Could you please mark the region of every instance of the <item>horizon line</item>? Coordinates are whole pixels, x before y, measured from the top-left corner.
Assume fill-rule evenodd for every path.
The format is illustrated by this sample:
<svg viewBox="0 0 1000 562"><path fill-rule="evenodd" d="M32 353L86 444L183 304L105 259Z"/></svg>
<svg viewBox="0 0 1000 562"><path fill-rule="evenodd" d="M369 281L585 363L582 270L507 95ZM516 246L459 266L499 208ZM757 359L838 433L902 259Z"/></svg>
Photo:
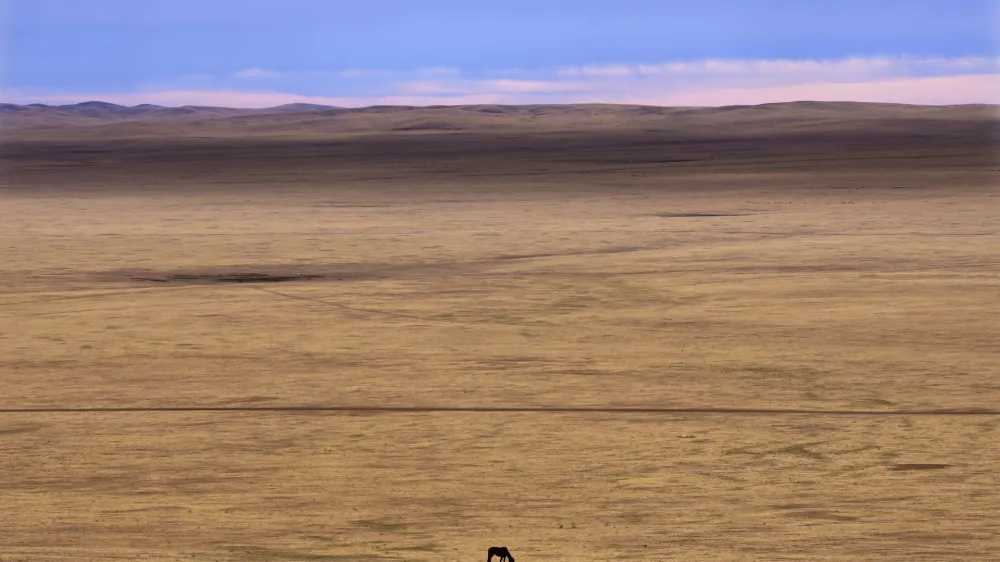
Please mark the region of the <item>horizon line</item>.
<svg viewBox="0 0 1000 562"><path fill-rule="evenodd" d="M96 99L92 99L83 102L62 104L0 102L0 106L64 108L98 104L129 109L148 107L160 109L201 108L248 110L263 110L294 106L312 106L325 109L335 109L354 110L389 107L434 109L443 108L488 106L509 107L531 107L546 106L551 107L592 106L597 105L608 106L673 108L723 108L805 104L832 105L838 104L881 105L924 107L954 107L983 106L1000 108L1000 103L973 102L969 103L917 103L862 101L846 99L840 100L820 100L804 99L788 101L758 103L709 105L667 105L635 103L605 102L533 103L471 103L415 105L411 104L376 104L360 106L343 106L302 102L295 102L263 107L249 107L187 104L181 105L164 105L149 103L141 103L133 105L127 105Z"/></svg>

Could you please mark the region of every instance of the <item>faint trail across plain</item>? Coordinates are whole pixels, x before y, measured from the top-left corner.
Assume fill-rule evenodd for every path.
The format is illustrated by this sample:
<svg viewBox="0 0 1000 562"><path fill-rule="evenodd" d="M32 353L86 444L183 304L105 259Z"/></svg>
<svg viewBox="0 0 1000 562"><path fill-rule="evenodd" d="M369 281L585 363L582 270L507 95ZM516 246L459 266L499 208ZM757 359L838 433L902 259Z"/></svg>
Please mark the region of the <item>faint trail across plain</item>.
<svg viewBox="0 0 1000 562"><path fill-rule="evenodd" d="M971 408L965 409L879 410L832 410L798 409L730 408L707 408L703 407L677 408L637 407L519 407L433 406L367 406L359 405L349 406L207 406L58 408L54 407L22 408L0 408L0 414L63 413L73 414L96 413L180 413L203 412L207 413L286 412L400 413L551 413L650 414L703 414L736 415L888 416L1000 416L1000 409Z"/></svg>

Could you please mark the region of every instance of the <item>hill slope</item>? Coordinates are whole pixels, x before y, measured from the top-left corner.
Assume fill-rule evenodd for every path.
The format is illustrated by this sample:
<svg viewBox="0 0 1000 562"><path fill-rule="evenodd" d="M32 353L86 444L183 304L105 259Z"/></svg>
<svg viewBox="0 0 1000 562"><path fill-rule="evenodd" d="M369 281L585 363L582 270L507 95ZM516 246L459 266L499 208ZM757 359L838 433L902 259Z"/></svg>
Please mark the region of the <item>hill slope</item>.
<svg viewBox="0 0 1000 562"><path fill-rule="evenodd" d="M166 107L149 104L144 104L130 107L99 101L90 101L76 104L53 106L42 104L19 105L13 104L0 104L0 128L52 128L95 125L130 121L167 120L180 118L193 119L223 118L248 115L281 114L327 110L333 107L310 104L289 104L271 108L257 109L198 106Z"/></svg>
<svg viewBox="0 0 1000 562"><path fill-rule="evenodd" d="M722 107L667 107L599 104L506 106L500 105L436 106L376 106L351 109L305 104L293 104L263 109L250 109L190 106L167 108L150 105L127 107L101 102L88 102L70 106L0 105L0 126L9 133L33 136L59 131L60 135L112 138L149 137L186 137L215 138L257 136L308 137L347 134L465 133L486 134L532 134L570 132L620 132L681 135L738 136L762 134L855 131L915 133L931 128L935 134L966 131L971 128L997 128L1000 105L923 106L845 102L804 102Z"/></svg>

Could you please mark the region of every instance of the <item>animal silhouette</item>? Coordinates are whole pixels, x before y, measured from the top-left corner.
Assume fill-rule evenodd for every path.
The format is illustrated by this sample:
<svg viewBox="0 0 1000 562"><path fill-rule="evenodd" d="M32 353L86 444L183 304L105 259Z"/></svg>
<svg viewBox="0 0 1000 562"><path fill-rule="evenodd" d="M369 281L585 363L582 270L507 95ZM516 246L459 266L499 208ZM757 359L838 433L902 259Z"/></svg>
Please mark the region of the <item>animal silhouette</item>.
<svg viewBox="0 0 1000 562"><path fill-rule="evenodd" d="M514 557L510 553L506 546L500 547L493 546L488 549L488 553L487 562L491 562L494 556L499 556L499 562L503 562L507 561L511 562L515 562Z"/></svg>

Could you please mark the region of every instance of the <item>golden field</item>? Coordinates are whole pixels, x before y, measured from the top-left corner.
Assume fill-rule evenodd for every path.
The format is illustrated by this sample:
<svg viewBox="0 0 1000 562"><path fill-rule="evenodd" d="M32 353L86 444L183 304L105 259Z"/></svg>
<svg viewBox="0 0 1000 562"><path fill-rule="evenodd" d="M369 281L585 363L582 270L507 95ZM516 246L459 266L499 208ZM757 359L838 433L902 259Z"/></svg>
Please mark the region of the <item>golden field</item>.
<svg viewBox="0 0 1000 562"><path fill-rule="evenodd" d="M1000 247L996 120L980 108L924 118L929 109L787 105L761 119L752 113L727 130L730 114L658 115L655 127L625 109L584 107L579 114L477 116L366 114L317 118L279 116L7 131L2 144L0 248L0 560L480 561L491 545L507 545L519 562L538 560L994 560L1000 547L996 516L1000 500ZM282 282L232 282L249 273L292 278ZM365 411L373 407L424 411Z"/></svg>

